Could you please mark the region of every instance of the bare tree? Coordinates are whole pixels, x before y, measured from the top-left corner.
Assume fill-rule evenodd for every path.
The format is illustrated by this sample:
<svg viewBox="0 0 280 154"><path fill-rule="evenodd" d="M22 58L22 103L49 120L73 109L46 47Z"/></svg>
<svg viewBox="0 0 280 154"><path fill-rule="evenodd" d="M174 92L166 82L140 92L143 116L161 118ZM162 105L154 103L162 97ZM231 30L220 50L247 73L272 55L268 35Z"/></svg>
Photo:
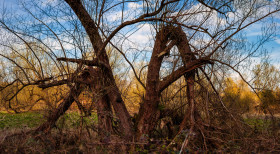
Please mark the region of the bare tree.
<svg viewBox="0 0 280 154"><path fill-rule="evenodd" d="M36 65L27 59L33 69L26 68L10 57L8 53L14 53L24 57L21 52L13 49L6 49L15 42L10 42L8 37L2 42L3 50L8 50L0 55L9 62L9 65L17 66L22 75L12 77L12 81L5 85L3 89L15 84L20 84L22 89L30 85L37 85L42 88L46 88L66 84L70 87L70 91L64 100L45 123L36 130L47 131L52 128L58 118L65 112L81 93L86 85L90 85L97 101L99 122L102 123L99 127L111 132L112 130L111 115L115 114L119 121L119 129L123 137L130 140L134 137L138 140L151 133L155 128L161 112L159 108L161 93L173 83L184 76L187 86L188 108L179 130L185 129L188 120L190 124L190 132L192 132L196 123L203 120L196 108L195 96L195 88L196 76L203 76L209 83L214 91L218 93L212 82L212 74L217 75L222 66L226 66L235 71L244 79L238 68L243 62L258 53L258 47L272 36L274 28L268 27L265 36L250 50L242 50L237 47L241 40L238 34L255 23L270 19L280 11L279 2L254 0L250 1L237 1L233 0L219 1L188 0L136 1L108 1L66 0L54 2L55 5L50 4L43 6L36 2L22 3L28 16L26 20L17 20L23 25L14 25L10 23L3 17L0 21L1 27L6 33L11 34L20 45L26 45L33 55ZM129 65L135 77L145 90L145 94L135 123L131 122L131 117L124 102L120 89L117 85L107 51L108 46L121 53L124 59ZM128 38L134 34L133 28L145 24L150 26L153 40L148 51L140 50L145 56L141 57L134 62L131 62L130 54L125 51L132 48L128 42L134 42ZM45 47L43 54L45 58L52 61L51 66L57 69L57 73L45 71L42 65L44 59L40 59L37 49L28 44L33 40ZM148 65L141 68L140 72L136 72L135 64L142 60ZM163 69L167 62L173 66L164 73ZM52 39L57 43L58 50L51 46ZM141 69L147 69L147 74L144 78L141 73ZM34 20L34 24L23 23L30 19ZM115 20L110 19L115 14L121 15ZM72 45L71 49L66 49L67 45ZM231 55L237 59L230 59Z"/></svg>

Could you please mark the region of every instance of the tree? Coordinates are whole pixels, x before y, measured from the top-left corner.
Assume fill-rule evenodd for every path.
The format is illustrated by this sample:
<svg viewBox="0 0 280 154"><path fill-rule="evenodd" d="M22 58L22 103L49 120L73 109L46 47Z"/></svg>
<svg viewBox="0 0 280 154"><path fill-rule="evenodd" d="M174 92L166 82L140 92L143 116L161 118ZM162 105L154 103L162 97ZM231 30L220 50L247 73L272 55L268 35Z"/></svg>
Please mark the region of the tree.
<svg viewBox="0 0 280 154"><path fill-rule="evenodd" d="M279 86L279 79L280 75L278 69L274 66L268 63L268 62L264 62L266 63L256 65L254 69L253 68L254 79L254 83L253 83L255 88L259 91L266 90L266 89L269 90L275 91Z"/></svg>
<svg viewBox="0 0 280 154"><path fill-rule="evenodd" d="M279 100L277 97L277 92L279 88L279 71L276 67L272 65L267 62L264 63L256 65L254 69L253 68L254 79L253 84L260 98L260 102L259 109L265 112L266 114L267 112L271 113L271 108L276 108L277 111L277 106L279 106Z"/></svg>
<svg viewBox="0 0 280 154"><path fill-rule="evenodd" d="M199 82L198 78L205 77L216 93L217 91L212 83L212 74L217 76L221 65L226 66L240 74L238 68L242 62L255 55L258 50L248 50L240 43L243 35L237 35L245 29L258 22L271 19L273 15L279 12L279 1L237 1L233 0L221 1L186 0L182 1L177 0L147 1L108 1L67 0L63 1L57 1L55 5L51 3L44 7L38 2L22 3L27 15L27 19L35 22L30 24L18 24L21 20L10 23L4 18L0 19L1 29L7 33L13 35L19 43L27 45L39 64L43 61L38 57L39 53L34 52L35 48L29 45L27 40L31 39L46 47L45 56L52 60L51 65L55 66L58 73L46 74L42 68L35 68L39 74L39 78L30 80L31 76L23 66L19 67L24 76L15 76L14 80L4 87L12 85L18 81L23 88L32 85L44 88L65 84L69 85L69 92L60 105L45 123L36 130L47 131L52 128L56 120L64 113L87 86L91 86L93 94L100 97L97 103L100 122L104 120L104 129L111 131L111 120L110 116L114 113L119 120L119 129L123 137L130 140L135 136L138 141L153 131L160 116L159 108L161 93L168 87L183 76L187 86L188 108L181 126L181 131L189 123L191 133L196 128L201 128L194 125L203 124L203 118L197 108L195 98L195 82ZM109 47L120 52L130 67L137 80L145 89L145 95L135 122L133 123L115 79L108 55L106 51ZM132 48L128 42L129 36L134 34L133 29L144 24L149 25L154 36L148 52L139 50L144 56L138 56L136 63L142 60L148 64L146 77L135 70L135 63L131 63L131 55L125 51ZM268 26L266 34L255 46L259 46L270 38L274 29ZM11 65L21 65L8 56L9 52L16 52L13 50L9 50L0 55L9 61ZM120 18L112 21L110 15L116 13L120 14ZM53 39L57 44L54 48L48 42ZM102 119L101 115L104 111L109 114ZM3 44L9 47L9 43L4 39ZM90 49L94 54L86 54ZM66 49L66 45L71 45L70 49ZM231 56L239 58L230 60ZM264 8L268 11L263 12ZM133 8L131 11L128 7ZM59 47L58 51L55 47Z"/></svg>
<svg viewBox="0 0 280 154"><path fill-rule="evenodd" d="M232 110L236 113L238 113L243 114L248 112L253 109L253 107L257 105L257 99L255 95L249 88L245 82L243 81L242 80L236 83L230 78L228 78L225 83L224 96L222 97L228 108Z"/></svg>

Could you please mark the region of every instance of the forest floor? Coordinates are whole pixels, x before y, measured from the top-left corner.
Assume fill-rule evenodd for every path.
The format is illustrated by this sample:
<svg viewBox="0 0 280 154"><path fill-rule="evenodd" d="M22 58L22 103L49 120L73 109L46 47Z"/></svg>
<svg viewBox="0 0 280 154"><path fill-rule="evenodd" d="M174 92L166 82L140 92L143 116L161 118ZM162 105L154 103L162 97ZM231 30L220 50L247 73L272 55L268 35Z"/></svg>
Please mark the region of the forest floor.
<svg viewBox="0 0 280 154"><path fill-rule="evenodd" d="M29 112L14 114L3 112L0 111L0 131L15 129L32 128L34 128L38 126L45 121L46 118L44 117L42 113L38 112ZM90 116L88 117L84 117L82 120L80 114L77 112L68 112L62 117L61 117L57 123L58 128L59 127L68 128L73 128L79 126L82 121L87 125L91 125L97 122L97 117L94 113ZM261 129L267 128L271 123L271 115L267 114L268 115L260 114L244 114L243 117L244 121L251 126L254 127ZM273 115L275 119L279 121L280 119L280 114L277 114ZM279 126L280 128L280 124L279 122Z"/></svg>
<svg viewBox="0 0 280 154"><path fill-rule="evenodd" d="M57 129L55 129L48 135L33 136L24 133L35 128L45 121L45 117L39 112L30 112L15 114L0 112L0 153L4 151L15 150L11 153L29 153L38 152L43 153L51 151L57 153L72 152L76 153L83 152L88 153L86 152L94 151L94 153L106 153L117 152L121 153L124 151L132 150L133 154L135 151L147 153L152 151L143 150L143 146L137 146L127 149L123 143L122 148L118 148L122 142L116 137L113 144L107 145L100 143L96 131L97 116L94 114L89 117L81 117L78 112L70 112L61 117L56 124ZM251 142L257 146L262 145L272 146L271 142L275 143L271 149L280 151L280 141L276 134L280 135L280 131L276 132L274 135L269 133L272 122L271 116L267 115L247 115L243 116L244 122L251 126L257 133L255 137L251 136L245 137L246 141L244 142ZM167 147L163 144L159 143L148 148L154 148L158 152ZM235 151L242 151L241 141L237 141L238 145L234 146ZM280 117L278 115L274 117L278 121L276 127L279 127L277 130L280 130ZM216 152L231 152L230 148L225 151L221 151L218 148ZM257 150L254 152L269 152L268 150ZM19 136L8 137L14 134L23 134ZM174 153L178 152L178 149L174 149ZM277 137L273 140L271 136ZM154 147L161 145L163 147ZM269 151L274 152L276 151Z"/></svg>
<svg viewBox="0 0 280 154"><path fill-rule="evenodd" d="M46 120L44 119L46 119L42 113L36 112L29 112L13 114L4 112L0 112L0 130L18 129L27 128L34 128L38 126ZM81 121L85 122L89 125L94 123L97 122L97 116L93 113L92 116L86 117L81 118L80 114L77 112L69 112L62 116L57 123L57 126L61 126L63 123L63 127L70 127L79 126Z"/></svg>

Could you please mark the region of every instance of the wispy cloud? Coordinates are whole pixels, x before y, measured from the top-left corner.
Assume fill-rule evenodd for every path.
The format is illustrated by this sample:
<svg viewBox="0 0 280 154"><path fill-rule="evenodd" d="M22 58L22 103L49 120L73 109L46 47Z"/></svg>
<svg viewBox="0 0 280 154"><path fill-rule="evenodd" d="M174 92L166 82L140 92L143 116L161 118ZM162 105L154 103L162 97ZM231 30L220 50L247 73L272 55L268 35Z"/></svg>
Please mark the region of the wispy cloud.
<svg viewBox="0 0 280 154"><path fill-rule="evenodd" d="M277 44L280 44L280 38L276 38L275 41Z"/></svg>
<svg viewBox="0 0 280 154"><path fill-rule="evenodd" d="M133 3L128 3L128 8L131 9L137 9L143 7L143 4L139 3L137 3L131 2Z"/></svg>

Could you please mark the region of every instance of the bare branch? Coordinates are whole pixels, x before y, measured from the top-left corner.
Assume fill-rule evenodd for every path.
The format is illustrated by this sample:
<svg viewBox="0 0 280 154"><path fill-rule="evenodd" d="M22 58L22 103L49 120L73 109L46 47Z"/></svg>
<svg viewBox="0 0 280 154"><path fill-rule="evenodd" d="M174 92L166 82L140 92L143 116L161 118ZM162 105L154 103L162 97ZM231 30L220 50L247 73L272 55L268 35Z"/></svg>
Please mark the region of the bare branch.
<svg viewBox="0 0 280 154"><path fill-rule="evenodd" d="M125 59L126 61L130 66L131 67L134 74L137 80L142 86L145 90L146 88L146 87L142 81L141 82L140 75L138 76L134 67L131 62L127 59L126 55L117 47L112 43L110 41L110 43L114 48L118 50L118 52L122 54L122 55Z"/></svg>
<svg viewBox="0 0 280 154"><path fill-rule="evenodd" d="M44 83L38 84L38 87L44 89L52 87L57 86L63 85L69 83L69 80L65 79L64 80L49 82L51 83Z"/></svg>
<svg viewBox="0 0 280 154"><path fill-rule="evenodd" d="M198 68L203 65L208 64L213 64L213 62L209 59L202 58L202 59L195 60L191 62L187 63L187 65L179 68L175 71L166 77L160 82L159 87L159 91L163 91L166 88L172 83L174 82L182 76L187 73L197 68Z"/></svg>
<svg viewBox="0 0 280 154"><path fill-rule="evenodd" d="M124 22L115 29L107 38L104 42L100 50L106 49L105 48L111 39L123 28L129 25L130 25L144 21L148 21L144 19L150 17L151 17L156 15L160 13L166 5L170 4L171 3L177 2L180 0L172 0L165 3L165 0L162 0L161 4L159 8L153 12L149 13L147 11L147 13L142 15L136 19L129 21Z"/></svg>
<svg viewBox="0 0 280 154"><path fill-rule="evenodd" d="M99 61L99 60L95 58L96 59L90 60L78 59L72 58L68 58L60 57L62 58L57 58L58 62L59 61L71 62L85 65L90 66L97 66L103 68L107 68L108 70L109 66L106 66L108 65L104 63Z"/></svg>
<svg viewBox="0 0 280 154"><path fill-rule="evenodd" d="M244 29L257 22L264 19L265 18L275 13L280 11L280 9L277 9L273 11L268 13L265 15L259 18L258 19L251 22L247 24L242 27L241 23L236 30L235 32L234 32L218 44L216 48L209 54L208 54L207 58L208 56L209 58L221 47L222 47L223 44L230 39L239 32Z"/></svg>
<svg viewBox="0 0 280 154"><path fill-rule="evenodd" d="M256 92L254 87L248 82L247 81L239 71L229 64L226 63L216 59L210 59L213 61L217 62L230 68L236 72L237 74L238 72L238 74L245 83L252 89L259 99L260 99L260 98L257 92Z"/></svg>
<svg viewBox="0 0 280 154"><path fill-rule="evenodd" d="M13 63L18 67L21 69L24 74L27 81L30 82L29 76L28 76L26 72L17 62L10 58L0 53L0 57L1 56L7 59Z"/></svg>

